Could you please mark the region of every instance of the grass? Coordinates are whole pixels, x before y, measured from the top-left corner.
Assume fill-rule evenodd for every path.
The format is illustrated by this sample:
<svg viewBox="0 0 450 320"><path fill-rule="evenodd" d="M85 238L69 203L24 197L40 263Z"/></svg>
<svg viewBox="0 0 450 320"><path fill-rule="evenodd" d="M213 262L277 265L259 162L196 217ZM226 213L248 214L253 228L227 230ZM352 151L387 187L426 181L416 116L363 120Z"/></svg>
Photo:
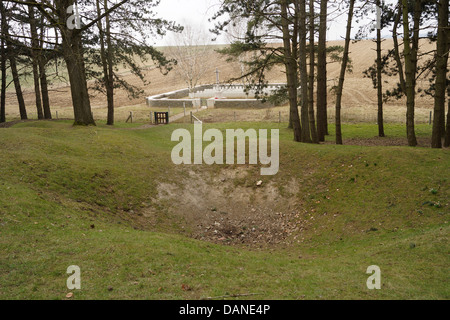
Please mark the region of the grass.
<svg viewBox="0 0 450 320"><path fill-rule="evenodd" d="M130 115L130 112L133 112L133 123L143 125L141 124L150 123L150 116L151 114L153 119L153 112L169 112L168 108L153 108L148 107L144 104L137 105L120 107L115 109L115 126L120 127L127 125L126 121ZM63 119L73 119L73 111L71 108L63 107L54 107L52 110L52 116L54 120ZM106 123L107 115L107 107L106 106L93 109L94 120L100 124ZM170 115L172 116L180 114L184 112L184 108L170 108ZM12 115L7 115L7 121L11 121L20 120L20 114L17 113ZM37 116L35 112L29 112L28 119L33 120L37 120ZM186 110L187 114L189 114L189 110ZM131 124L130 120L127 124ZM55 115L57 111L58 116Z"/></svg>
<svg viewBox="0 0 450 320"><path fill-rule="evenodd" d="M179 223L170 216L166 207L157 207L154 219L145 220L140 212L155 205L152 201L160 181L176 183L187 173L170 162L170 152L175 143L170 141L171 132L177 128L193 128L189 125L176 124L144 130L128 130L112 129L101 123L97 127L73 128L70 121L20 123L12 128L0 130L0 250L0 299L63 299L69 291L66 286L68 265L78 265L81 269L82 289L73 291L75 299L196 299L234 294L256 293L255 299L450 299L448 271L448 246L449 181L446 175L450 162L449 150L401 147L319 146L294 143L285 124L256 123L226 124L205 124L204 128L280 128L280 173L273 177L264 177L265 182L272 180L282 191L288 178L294 178L301 182L297 200L310 224L308 228L297 235L300 241L290 246L266 247L262 249L223 246L184 237ZM375 125L344 125L345 138L375 136L377 131ZM382 273L382 289L373 291L366 288L367 266L379 265ZM387 125L386 130L390 136L404 137L404 127L399 125ZM418 135L429 136L431 128L427 125L418 125ZM249 179L259 178L257 167L248 167ZM214 172L222 168L218 166L200 166L199 170Z"/></svg>
<svg viewBox="0 0 450 320"><path fill-rule="evenodd" d="M220 108L200 110L196 115L203 121L210 123L235 122L271 122L275 123L282 122L287 122L289 118L289 106L283 106L273 107L262 109L234 108ZM342 111L341 118L343 123L363 124L368 123L377 124L377 106L363 101L360 105L348 105ZM399 103L392 103L386 106L384 110L384 115L385 123L390 124L402 124L402 129L405 125L405 120L406 108ZM429 123L430 111L432 111L429 106L420 106L416 107L415 120L416 124L424 124ZM328 119L330 123L335 123L335 113L334 104L330 102L328 109Z"/></svg>

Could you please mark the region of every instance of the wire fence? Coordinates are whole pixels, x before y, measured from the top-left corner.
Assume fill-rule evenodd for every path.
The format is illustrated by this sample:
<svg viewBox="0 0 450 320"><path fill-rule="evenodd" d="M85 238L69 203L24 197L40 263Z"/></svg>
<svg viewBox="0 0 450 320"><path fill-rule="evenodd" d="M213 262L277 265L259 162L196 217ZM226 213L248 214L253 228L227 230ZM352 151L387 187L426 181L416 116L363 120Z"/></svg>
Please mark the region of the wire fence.
<svg viewBox="0 0 450 320"><path fill-rule="evenodd" d="M262 109L212 109L190 108L137 108L129 107L124 110L117 109L115 116L115 121L125 123L154 123L154 112L168 112L170 123L188 123L192 121L191 112L196 115L196 118L206 123L235 122L261 122L284 123L289 121L289 107L277 107ZM341 114L341 121L344 123L377 123L377 111L373 109L361 108L343 108ZM383 117L385 123L393 123L406 124L406 108L386 108ZM417 108L415 114L415 122L418 124L432 124L433 118L433 111L425 108ZM53 111L51 116L55 120L73 120L73 110L68 109ZM107 110L95 110L91 113L96 121L106 121L107 117ZM329 107L327 116L329 124L335 122L335 110ZM20 120L20 115L18 114L7 114L8 121L16 120ZM38 117L36 112L28 112L28 120L37 120Z"/></svg>

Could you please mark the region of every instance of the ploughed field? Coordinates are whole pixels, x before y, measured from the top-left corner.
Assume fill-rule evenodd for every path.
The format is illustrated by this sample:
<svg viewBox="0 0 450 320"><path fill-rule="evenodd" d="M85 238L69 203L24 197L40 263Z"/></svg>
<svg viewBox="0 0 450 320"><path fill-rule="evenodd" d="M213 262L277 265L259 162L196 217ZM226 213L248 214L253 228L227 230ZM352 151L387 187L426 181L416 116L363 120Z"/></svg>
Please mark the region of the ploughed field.
<svg viewBox="0 0 450 320"><path fill-rule="evenodd" d="M352 63L352 72L347 72L343 96L342 118L344 122L376 122L377 106L377 92L373 87L371 79L364 78L363 71L369 68L374 63L376 58L375 43L369 39L351 44L350 55ZM120 74L126 80L144 90L144 96L140 98L130 100L124 91L115 91L116 119L121 122L125 122L131 110L143 121L149 121L149 111L163 111L161 110L149 110L145 104L145 97L186 88L185 81L174 70L166 76L162 75L159 70L149 63L142 63L142 67L147 73L146 80L150 82L147 86L138 79L125 70L120 70ZM207 59L214 62L208 65L210 69L201 80L199 84L210 84L216 82L216 67L220 70L220 81L226 81L240 74L240 66L236 63L227 63L226 58L213 51L221 46L211 46L211 50ZM58 118L73 118L71 94L67 84L59 79L53 79L50 94L50 100L54 118L58 112ZM385 120L389 122L402 123L406 118L406 99L397 100L393 100L385 105ZM416 101L416 120L420 123L428 122L430 112L433 108L433 99L429 96L418 94ZM91 101L94 117L100 120L106 119L107 109L107 103L104 95L92 91L93 96ZM25 100L30 118L36 118L36 111L34 105L34 87L30 78L25 78L23 82ZM7 118L11 120L19 118L19 111L17 101L13 87L11 87L7 99ZM337 84L340 68L339 63L329 61L328 70L328 81L330 89ZM267 80L273 83L281 83L286 82L285 74L282 67L278 67L267 73ZM397 79L385 77L384 89L393 89L396 85ZM425 53L433 49L435 45L422 40L420 50ZM334 114L334 93L329 93L330 121ZM265 113L259 113L250 117L245 117L246 121L262 121ZM387 39L383 43L384 52L393 47L392 40ZM418 86L425 88L429 85L428 78L418 80ZM343 41L331 41L329 45L343 45ZM286 120L288 112L286 107L280 110ZM216 118L215 122L220 122L224 118L220 113ZM227 115L232 116L233 112L228 110ZM421 60L428 59L426 55ZM53 73L49 71L49 76Z"/></svg>

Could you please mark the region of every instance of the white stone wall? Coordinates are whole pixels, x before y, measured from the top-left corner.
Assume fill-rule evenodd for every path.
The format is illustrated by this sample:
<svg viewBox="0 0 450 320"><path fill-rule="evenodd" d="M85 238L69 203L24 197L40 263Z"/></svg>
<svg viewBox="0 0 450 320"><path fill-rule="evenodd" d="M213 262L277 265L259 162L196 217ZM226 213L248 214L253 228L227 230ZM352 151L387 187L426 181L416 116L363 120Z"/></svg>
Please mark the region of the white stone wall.
<svg viewBox="0 0 450 320"><path fill-rule="evenodd" d="M206 98L235 99L255 99L255 90L250 90L247 95L244 91L245 87L244 85L214 85L214 88L209 88L203 89L189 95L190 98ZM269 84L267 88L264 89L263 93L271 94L285 85L286 84Z"/></svg>
<svg viewBox="0 0 450 320"><path fill-rule="evenodd" d="M183 107L184 103L188 107L192 107L197 108L201 107L201 99L207 99L207 108L221 108L226 107L241 108L265 108L273 106L271 103L263 103L259 100L255 99L255 92L250 91L247 96L244 90L244 85L204 85L196 88L194 93L189 93L188 89L179 90L149 97L146 99L148 107ZM271 94L282 87L286 86L286 84L270 84L264 89L264 93ZM184 99L182 98L189 96L189 99Z"/></svg>

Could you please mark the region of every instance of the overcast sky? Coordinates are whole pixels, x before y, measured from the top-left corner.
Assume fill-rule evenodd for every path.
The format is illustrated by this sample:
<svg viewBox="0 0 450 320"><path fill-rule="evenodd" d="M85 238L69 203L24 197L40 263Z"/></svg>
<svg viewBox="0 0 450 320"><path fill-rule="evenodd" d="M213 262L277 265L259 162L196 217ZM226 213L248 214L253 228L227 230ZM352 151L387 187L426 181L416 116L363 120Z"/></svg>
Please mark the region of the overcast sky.
<svg viewBox="0 0 450 320"><path fill-rule="evenodd" d="M161 0L160 5L155 10L159 15L159 16L168 20L175 21L183 25L188 25L202 27L206 32L214 26L208 22L208 19L212 17L220 8L221 0ZM157 45L165 45L168 39L163 39L158 41L157 40ZM224 42L223 38L220 42Z"/></svg>
<svg viewBox="0 0 450 320"><path fill-rule="evenodd" d="M208 19L212 17L220 8L221 0L161 0L160 5L154 10L158 13L160 17L177 22L183 25L202 26L207 31L214 26L208 22ZM339 40L343 38L345 34L346 20L346 14L343 14L338 20L329 23L328 40ZM156 45L165 45L168 43L168 39L161 39L156 41ZM226 41L224 37L217 41L222 44ZM355 27L353 31L357 31Z"/></svg>

